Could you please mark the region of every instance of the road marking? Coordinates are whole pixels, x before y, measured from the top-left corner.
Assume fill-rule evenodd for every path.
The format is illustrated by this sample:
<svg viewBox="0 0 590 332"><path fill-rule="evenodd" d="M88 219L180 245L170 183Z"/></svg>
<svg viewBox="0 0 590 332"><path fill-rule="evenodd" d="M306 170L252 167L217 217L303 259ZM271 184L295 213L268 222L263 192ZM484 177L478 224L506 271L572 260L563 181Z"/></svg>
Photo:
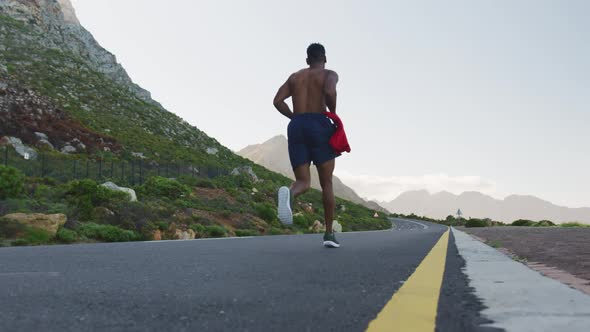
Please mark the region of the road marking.
<svg viewBox="0 0 590 332"><path fill-rule="evenodd" d="M385 306L375 319L370 323L367 329L368 332L395 331L409 331L418 332L427 331L431 332L435 330L438 302L445 268L449 236L449 230L447 230L420 264L416 270Z"/></svg>

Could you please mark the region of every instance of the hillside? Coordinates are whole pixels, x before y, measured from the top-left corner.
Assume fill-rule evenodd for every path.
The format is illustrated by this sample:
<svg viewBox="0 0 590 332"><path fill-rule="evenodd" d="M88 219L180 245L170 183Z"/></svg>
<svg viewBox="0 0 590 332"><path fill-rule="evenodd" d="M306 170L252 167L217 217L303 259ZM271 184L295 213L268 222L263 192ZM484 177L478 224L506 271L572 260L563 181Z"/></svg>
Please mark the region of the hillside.
<svg viewBox="0 0 590 332"><path fill-rule="evenodd" d="M112 225L139 234L133 238L150 239L159 230L173 239L176 227L185 231L193 229L202 236L251 234L255 235L306 232L314 220L323 220L321 208L303 210L306 205L321 206L321 194L315 190L300 198L294 210L301 214L294 227L283 227L276 218L276 188L289 182L286 177L272 172L237 155L206 134L167 110L151 98L150 93L134 83L113 55L99 45L89 32L81 26L69 0L0 0L0 145L13 147L21 154L15 166L27 174L24 183L14 182L15 190L0 190L0 216L14 212L61 213L67 215L67 228L77 232L83 239L84 224ZM153 177L142 182L125 184L136 190L140 202L128 202L124 196L109 194L96 185L108 181L118 182L119 177L104 172L90 180L75 180L81 173L72 170L70 160L118 163L137 161L159 170L161 165L171 163L223 169L225 175L209 179L206 174L181 176L180 165L175 179ZM383 229L390 225L385 217L372 219L373 211L339 199L338 204L346 207L338 215L345 230ZM44 168L45 159L59 162L69 181L38 177L38 168ZM17 174L3 166L0 175L9 179L20 179ZM35 160L38 153L43 160Z"/></svg>
<svg viewBox="0 0 590 332"><path fill-rule="evenodd" d="M237 152L237 154L248 159L273 171L288 177L294 179L293 172L289 161L288 150L288 142L286 137L282 135L278 135L263 143L248 146ZM347 186L335 175L333 178L334 191L336 196L360 204L377 211L384 211L384 209L376 203L362 199L353 189ZM321 190L318 173L316 167L311 167L311 186L316 189Z"/></svg>
<svg viewBox="0 0 590 332"><path fill-rule="evenodd" d="M502 200L496 199L478 192L467 192L457 195L447 192L442 192L431 194L426 191L410 191L402 194L393 201L380 203L392 212L406 214L412 213L439 219L443 219L449 215L454 215L460 208L466 218L470 217L477 218L490 218L497 221L510 222L520 219L537 220L549 220L559 223L575 221L579 222L590 223L590 208L573 208L561 207L533 196L511 195Z"/></svg>

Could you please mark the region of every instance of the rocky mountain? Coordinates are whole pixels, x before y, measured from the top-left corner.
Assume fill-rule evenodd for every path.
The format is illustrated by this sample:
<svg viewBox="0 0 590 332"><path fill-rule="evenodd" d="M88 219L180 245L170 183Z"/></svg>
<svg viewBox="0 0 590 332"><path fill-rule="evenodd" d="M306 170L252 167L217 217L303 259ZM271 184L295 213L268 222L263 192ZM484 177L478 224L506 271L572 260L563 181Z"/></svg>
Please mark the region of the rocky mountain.
<svg viewBox="0 0 590 332"><path fill-rule="evenodd" d="M181 160L208 164L231 166L245 161L213 139L164 108L150 97L150 93L135 84L113 54L101 47L93 37L79 22L69 0L0 0L0 88L5 96L0 102L0 123L4 123L0 138L21 140L25 146L45 146L65 153L104 153L122 156L141 155L153 160Z"/></svg>
<svg viewBox="0 0 590 332"><path fill-rule="evenodd" d="M263 143L248 146L237 152L241 156L251 160L258 164L278 173L282 174L294 180L293 172L290 163L288 153L288 145L287 138L282 135L278 135ZM378 211L385 210L375 202L367 201L363 199L351 188L347 186L335 175L333 179L335 195ZM311 167L311 177L312 175L311 187L321 190L318 173L316 167Z"/></svg>
<svg viewBox="0 0 590 332"><path fill-rule="evenodd" d="M460 195L455 195L448 192L442 192L431 194L425 191L411 191L403 193L393 201L380 203L390 211L395 213L408 214L412 213L439 219L443 219L450 215L455 215L459 208L463 213L463 217L484 218L490 218L497 221L510 222L520 219L526 219L538 221L543 220L550 220L558 223L575 221L579 222L590 223L590 208L573 208L561 207L533 196L511 195L502 200L496 199L478 192L466 192Z"/></svg>

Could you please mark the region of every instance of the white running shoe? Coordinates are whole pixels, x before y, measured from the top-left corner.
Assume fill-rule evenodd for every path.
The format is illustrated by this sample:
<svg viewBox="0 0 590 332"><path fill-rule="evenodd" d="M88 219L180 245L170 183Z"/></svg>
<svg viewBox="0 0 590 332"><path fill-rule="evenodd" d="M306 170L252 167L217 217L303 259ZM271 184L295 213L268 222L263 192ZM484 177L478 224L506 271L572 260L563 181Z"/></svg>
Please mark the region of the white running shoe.
<svg viewBox="0 0 590 332"><path fill-rule="evenodd" d="M278 192L278 216L281 223L290 225L293 224L293 218L290 199L290 195L291 195L289 187L281 187Z"/></svg>

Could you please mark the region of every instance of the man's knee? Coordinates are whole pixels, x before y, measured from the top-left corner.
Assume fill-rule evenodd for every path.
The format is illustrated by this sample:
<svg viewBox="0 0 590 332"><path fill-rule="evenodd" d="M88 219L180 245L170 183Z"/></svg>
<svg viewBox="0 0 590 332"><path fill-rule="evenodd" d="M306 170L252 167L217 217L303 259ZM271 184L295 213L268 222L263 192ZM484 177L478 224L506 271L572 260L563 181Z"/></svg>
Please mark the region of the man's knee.
<svg viewBox="0 0 590 332"><path fill-rule="evenodd" d="M302 188L303 192L304 192L308 191L311 187L311 185L310 180L298 180L299 184L300 182L300 187Z"/></svg>

